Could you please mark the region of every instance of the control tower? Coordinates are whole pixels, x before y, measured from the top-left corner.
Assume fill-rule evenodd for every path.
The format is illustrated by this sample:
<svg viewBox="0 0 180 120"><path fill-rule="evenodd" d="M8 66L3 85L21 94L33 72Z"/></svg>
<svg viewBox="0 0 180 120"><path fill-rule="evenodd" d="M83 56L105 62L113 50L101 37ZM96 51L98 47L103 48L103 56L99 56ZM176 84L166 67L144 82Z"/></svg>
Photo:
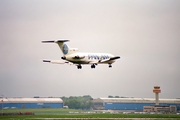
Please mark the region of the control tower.
<svg viewBox="0 0 180 120"><path fill-rule="evenodd" d="M153 93L155 93L156 106L157 105L159 105L159 93L161 93L161 91L160 86L154 86Z"/></svg>

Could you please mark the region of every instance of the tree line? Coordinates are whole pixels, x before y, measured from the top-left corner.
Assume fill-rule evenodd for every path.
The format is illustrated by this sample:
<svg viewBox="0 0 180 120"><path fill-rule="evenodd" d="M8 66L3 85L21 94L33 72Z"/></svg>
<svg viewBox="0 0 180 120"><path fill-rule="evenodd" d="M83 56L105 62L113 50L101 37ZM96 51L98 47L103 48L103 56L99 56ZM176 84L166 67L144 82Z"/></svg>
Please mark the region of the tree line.
<svg viewBox="0 0 180 120"><path fill-rule="evenodd" d="M132 98L134 97L129 97L119 96L115 96L109 95L108 98Z"/></svg>
<svg viewBox="0 0 180 120"><path fill-rule="evenodd" d="M68 108L73 109L80 109L87 110L91 109L93 104L92 105L91 99L92 101L92 97L89 95L86 95L82 96L78 96L80 97L75 96L65 97L61 97L62 101L63 99L64 105L64 106L68 106Z"/></svg>
<svg viewBox="0 0 180 120"><path fill-rule="evenodd" d="M63 100L64 106L68 106L68 108L73 109L79 109L88 110L92 108L93 107L93 103L90 101L94 99L89 95L85 95L83 96L74 96L66 97L64 96L60 98ZM127 97L119 96L115 96L109 95L108 98L129 98Z"/></svg>

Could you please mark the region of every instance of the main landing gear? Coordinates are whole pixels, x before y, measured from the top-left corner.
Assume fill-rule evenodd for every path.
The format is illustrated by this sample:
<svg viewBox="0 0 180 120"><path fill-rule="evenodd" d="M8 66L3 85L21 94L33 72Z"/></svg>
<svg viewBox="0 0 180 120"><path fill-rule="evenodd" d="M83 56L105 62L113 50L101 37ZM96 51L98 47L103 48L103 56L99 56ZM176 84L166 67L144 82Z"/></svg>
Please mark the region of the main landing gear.
<svg viewBox="0 0 180 120"><path fill-rule="evenodd" d="M96 66L96 64L92 64L91 67L93 70ZM82 69L82 66L81 65L77 65L77 69ZM113 65L109 64L109 68L113 67L111 66Z"/></svg>
<svg viewBox="0 0 180 120"><path fill-rule="evenodd" d="M81 65L77 65L77 69L82 69L82 66Z"/></svg>
<svg viewBox="0 0 180 120"><path fill-rule="evenodd" d="M91 67L92 69L95 68L95 64L92 64Z"/></svg>
<svg viewBox="0 0 180 120"><path fill-rule="evenodd" d="M113 65L109 64L109 68L113 67L111 66Z"/></svg>

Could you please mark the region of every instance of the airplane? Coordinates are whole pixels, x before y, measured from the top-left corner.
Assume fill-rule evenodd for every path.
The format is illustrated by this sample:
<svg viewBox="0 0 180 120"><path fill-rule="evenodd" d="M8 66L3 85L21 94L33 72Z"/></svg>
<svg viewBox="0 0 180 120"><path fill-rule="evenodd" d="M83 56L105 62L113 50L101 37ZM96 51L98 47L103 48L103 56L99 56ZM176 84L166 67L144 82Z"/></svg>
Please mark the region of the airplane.
<svg viewBox="0 0 180 120"><path fill-rule="evenodd" d="M115 56L111 54L107 53L84 53L78 52L78 48L71 48L66 44L64 43L70 41L68 40L57 40L55 41L42 41L42 43L57 43L61 50L64 56L60 58L64 60L63 61L61 60L45 60L44 58L43 62L45 62L57 64L64 64L66 63L71 65L74 64L77 66L77 69L82 69L82 65L86 64L90 64L92 69L96 67L96 65L101 64L108 64L110 69L112 66L111 64L115 62L115 60L120 58L119 56Z"/></svg>

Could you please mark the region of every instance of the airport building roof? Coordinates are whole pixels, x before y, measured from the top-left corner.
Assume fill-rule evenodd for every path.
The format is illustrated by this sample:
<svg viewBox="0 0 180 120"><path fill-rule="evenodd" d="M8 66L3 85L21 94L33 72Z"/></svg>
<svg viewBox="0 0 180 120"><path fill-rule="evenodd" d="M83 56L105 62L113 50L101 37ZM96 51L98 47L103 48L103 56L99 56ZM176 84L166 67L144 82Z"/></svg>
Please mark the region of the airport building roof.
<svg viewBox="0 0 180 120"><path fill-rule="evenodd" d="M129 103L155 103L155 98L99 98L94 101L95 102L111 102L126 103L124 102ZM159 99L159 103L180 103L180 99Z"/></svg>
<svg viewBox="0 0 180 120"><path fill-rule="evenodd" d="M60 98L3 98L3 103L63 103L63 100Z"/></svg>

